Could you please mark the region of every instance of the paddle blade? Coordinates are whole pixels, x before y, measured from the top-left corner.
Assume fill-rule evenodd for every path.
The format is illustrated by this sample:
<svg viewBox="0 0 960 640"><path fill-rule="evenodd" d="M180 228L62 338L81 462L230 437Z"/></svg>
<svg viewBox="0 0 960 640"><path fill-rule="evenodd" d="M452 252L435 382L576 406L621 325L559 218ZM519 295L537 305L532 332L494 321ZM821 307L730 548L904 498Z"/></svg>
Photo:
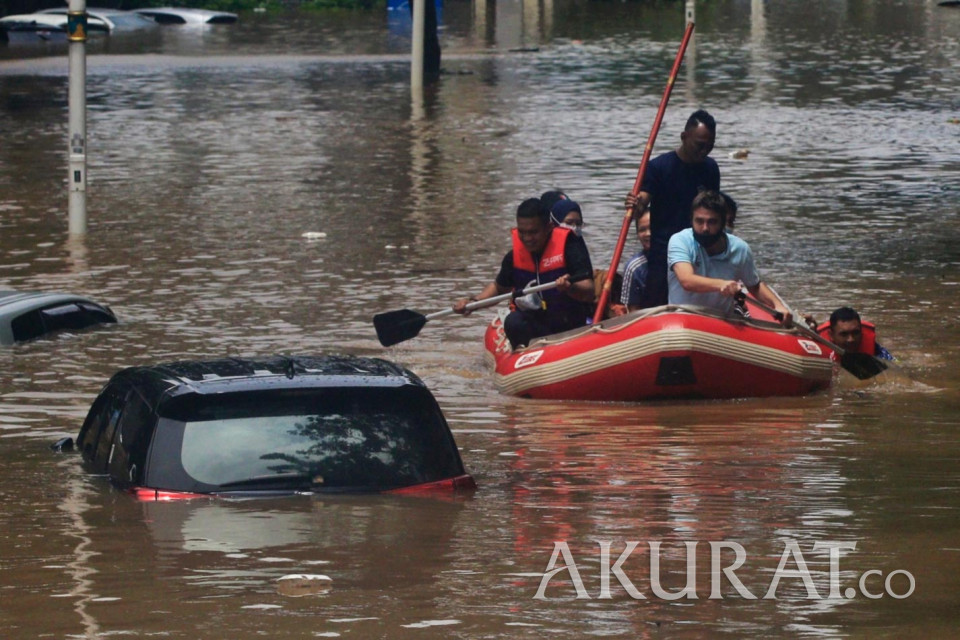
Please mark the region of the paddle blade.
<svg viewBox="0 0 960 640"><path fill-rule="evenodd" d="M841 366L860 380L865 380L873 377L885 371L889 367L884 361L865 353L847 352L840 358Z"/></svg>
<svg viewBox="0 0 960 640"><path fill-rule="evenodd" d="M385 348L417 336L428 320L424 315L408 309L395 311L387 312L375 315L373 320L378 339Z"/></svg>

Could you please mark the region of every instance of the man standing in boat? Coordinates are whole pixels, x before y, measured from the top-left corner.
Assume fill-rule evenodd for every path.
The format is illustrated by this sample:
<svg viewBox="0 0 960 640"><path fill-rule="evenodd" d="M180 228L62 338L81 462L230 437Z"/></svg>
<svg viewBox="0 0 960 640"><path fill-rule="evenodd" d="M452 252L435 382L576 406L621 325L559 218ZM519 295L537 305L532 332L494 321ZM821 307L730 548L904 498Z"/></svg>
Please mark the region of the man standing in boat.
<svg viewBox="0 0 960 640"><path fill-rule="evenodd" d="M669 305L694 305L712 308L730 316L734 311L735 298L743 285L759 301L783 314L783 323L789 326L792 321L792 315L781 300L760 280L749 245L741 239L725 231L727 212L727 205L722 195L716 191L702 191L692 202L691 227L675 234L670 238L668 248L669 280Z"/></svg>
<svg viewBox="0 0 960 640"><path fill-rule="evenodd" d="M549 211L538 198L532 198L520 203L516 215L517 226L512 232L512 249L505 254L498 276L474 297L458 300L453 307L454 313L467 314L466 306L469 302L486 299L512 291L519 292L529 285L556 282L555 289L516 298L514 310L504 319L504 330L514 349L527 345L535 338L557 333L585 325L591 311L590 304L594 299L593 269L584 244L570 229L551 225Z"/></svg>
<svg viewBox="0 0 960 640"><path fill-rule="evenodd" d="M628 195L626 205L633 208L635 219L649 206L651 217L651 247L647 255L648 269L647 281L640 307L650 307L668 304L667 273L667 247L672 234L690 227L690 205L700 190L720 190L720 172L716 161L709 157L715 143L716 121L707 111L701 109L696 111L689 117L681 134L681 144L676 150L660 155L649 162L639 193L635 196Z"/></svg>

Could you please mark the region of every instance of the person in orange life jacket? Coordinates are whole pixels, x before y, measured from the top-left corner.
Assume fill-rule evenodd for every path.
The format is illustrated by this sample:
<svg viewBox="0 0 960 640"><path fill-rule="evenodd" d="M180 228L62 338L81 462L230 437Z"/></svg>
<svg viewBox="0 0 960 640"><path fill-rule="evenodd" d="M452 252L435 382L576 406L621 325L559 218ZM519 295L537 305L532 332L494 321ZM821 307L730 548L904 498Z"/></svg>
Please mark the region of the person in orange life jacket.
<svg viewBox="0 0 960 640"><path fill-rule="evenodd" d="M594 299L593 269L584 243L568 229L551 225L549 212L538 198L532 198L520 203L516 215L517 226L512 233L512 249L505 254L498 275L476 296L458 300L453 306L453 312L466 315L468 302L489 298L512 291L517 294L530 284L558 283L555 289L516 298L514 310L504 319L504 330L514 349L527 345L535 338L564 331L585 325L590 313L590 304Z"/></svg>
<svg viewBox="0 0 960 640"><path fill-rule="evenodd" d="M863 353L885 360L894 360L893 355L877 342L875 326L871 323L862 321L858 313L850 307L842 307L835 310L831 315L829 321L817 326L816 329L820 335L848 352Z"/></svg>

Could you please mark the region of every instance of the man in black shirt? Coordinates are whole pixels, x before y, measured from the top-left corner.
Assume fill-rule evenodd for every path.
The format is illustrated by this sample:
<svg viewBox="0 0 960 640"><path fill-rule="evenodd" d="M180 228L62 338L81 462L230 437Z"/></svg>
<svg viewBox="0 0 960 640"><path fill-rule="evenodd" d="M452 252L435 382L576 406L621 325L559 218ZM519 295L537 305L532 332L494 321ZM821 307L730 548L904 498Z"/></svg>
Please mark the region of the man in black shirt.
<svg viewBox="0 0 960 640"><path fill-rule="evenodd" d="M658 156L649 163L638 196L627 196L626 206L634 208L635 219L649 206L651 217L651 245L648 255L648 276L641 307L649 307L667 304L667 245L673 234L690 227L691 204L699 192L705 190L720 191L720 172L716 161L708 157L714 146L716 133L716 120L703 109L694 112L688 119L681 135L681 145L675 150Z"/></svg>
<svg viewBox="0 0 960 640"><path fill-rule="evenodd" d="M517 212L517 227L512 231L513 247L504 257L497 277L476 296L459 300L452 307L456 313L467 314L466 305L470 302L492 297L512 291L516 294L529 285L557 282L557 288L515 299L515 308L504 321L505 333L515 349L529 344L534 338L561 332L584 325L591 314L590 304L594 299L593 271L588 252L582 240L568 229L553 226L550 221L550 212L538 198L530 198L519 205Z"/></svg>

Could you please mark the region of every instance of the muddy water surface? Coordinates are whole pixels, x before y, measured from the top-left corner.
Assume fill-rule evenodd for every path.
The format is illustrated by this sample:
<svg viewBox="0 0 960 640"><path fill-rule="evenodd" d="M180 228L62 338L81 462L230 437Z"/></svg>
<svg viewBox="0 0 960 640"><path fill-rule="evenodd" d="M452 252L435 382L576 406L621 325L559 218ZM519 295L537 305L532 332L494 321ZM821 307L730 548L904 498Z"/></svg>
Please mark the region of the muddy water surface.
<svg viewBox="0 0 960 640"><path fill-rule="evenodd" d="M949 637L958 624L960 353L960 191L960 13L925 2L859 0L835 4L719 2L700 7L696 33L655 150L673 148L688 112L706 106L720 122L716 151L725 187L741 204L737 231L753 245L764 278L799 309L822 316L849 303L879 325L883 342L901 359L896 370L866 384L841 375L831 392L805 398L644 404L541 403L499 396L480 355L485 314L431 322L417 339L384 351L369 321L379 310L437 310L491 278L507 245L513 210L521 199L559 185L583 205L594 262L605 267L682 28L680 7L557 3L534 19L509 3L486 11L451 2L444 11L444 77L419 105L410 105L405 41L380 14L349 14L329 20L248 16L234 29L171 32L89 45L89 234L80 242L66 238L66 59L57 49L0 50L0 280L3 288L75 291L110 304L122 320L117 326L0 349L0 624L8 637L429 637ZM388 357L417 371L438 397L480 489L471 497L448 501L361 497L246 502L136 503L83 471L76 456L51 454L46 445L77 430L98 388L120 367L172 359L281 353L342 353ZM535 599L556 542L565 542L581 574L582 596L567 572L557 575ZM815 595L799 577L781 577L773 598L765 598L792 540L810 568ZM294 598L277 579L292 574L327 575L330 588ZM739 591L727 578L714 588L711 541L724 567L743 549ZM661 585L668 595L692 584L696 599L658 596L651 578L651 542L660 543ZM609 542L609 567L635 541L621 568L636 598L614 574L604 595L601 544ZM844 545L835 596L831 597L829 544Z"/></svg>

